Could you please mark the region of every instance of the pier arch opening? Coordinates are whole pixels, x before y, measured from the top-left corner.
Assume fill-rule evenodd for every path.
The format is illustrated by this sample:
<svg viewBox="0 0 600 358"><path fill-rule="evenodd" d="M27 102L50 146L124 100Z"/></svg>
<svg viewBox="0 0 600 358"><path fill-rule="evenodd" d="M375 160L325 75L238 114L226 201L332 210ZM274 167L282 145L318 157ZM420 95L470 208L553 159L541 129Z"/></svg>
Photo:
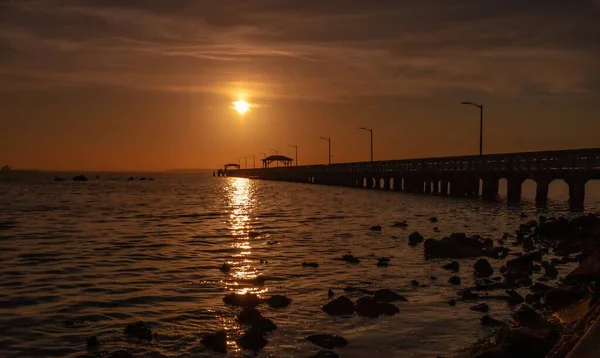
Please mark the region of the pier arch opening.
<svg viewBox="0 0 600 358"><path fill-rule="evenodd" d="M527 179L522 182L521 187L521 198L525 200L531 201L535 201L536 199L536 194L537 184L534 180L530 179Z"/></svg>

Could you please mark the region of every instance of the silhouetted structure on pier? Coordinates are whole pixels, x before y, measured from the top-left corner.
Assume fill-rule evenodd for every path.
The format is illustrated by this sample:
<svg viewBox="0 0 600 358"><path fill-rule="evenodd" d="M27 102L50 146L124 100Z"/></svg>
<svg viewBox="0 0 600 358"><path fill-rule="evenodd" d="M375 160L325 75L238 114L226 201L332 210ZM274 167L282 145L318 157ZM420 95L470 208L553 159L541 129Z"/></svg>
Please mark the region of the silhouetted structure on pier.
<svg viewBox="0 0 600 358"><path fill-rule="evenodd" d="M284 167L288 167L292 165L293 159L282 155L272 155L270 156L260 160L263 162L263 168L269 168L271 164L275 162L278 166L279 163L283 164Z"/></svg>
<svg viewBox="0 0 600 358"><path fill-rule="evenodd" d="M216 173L217 176L223 176L223 177L227 176L231 168L238 170L240 169L240 165L239 164L231 163L229 164L225 164L223 168L224 169L219 169ZM213 171L213 176L215 176L215 174Z"/></svg>
<svg viewBox="0 0 600 358"><path fill-rule="evenodd" d="M533 179L537 184L537 202L545 202L548 198L549 184L556 179L562 179L568 184L571 205L576 208L583 207L585 195L585 184L592 179L600 179L600 149L572 150L498 154L478 156L470 156L363 162L256 169L234 170L229 176L296 182L393 190L418 193L450 195L456 197L481 195L485 199L497 199L500 179L507 179L507 198L510 203L520 201L522 183L527 179Z"/></svg>

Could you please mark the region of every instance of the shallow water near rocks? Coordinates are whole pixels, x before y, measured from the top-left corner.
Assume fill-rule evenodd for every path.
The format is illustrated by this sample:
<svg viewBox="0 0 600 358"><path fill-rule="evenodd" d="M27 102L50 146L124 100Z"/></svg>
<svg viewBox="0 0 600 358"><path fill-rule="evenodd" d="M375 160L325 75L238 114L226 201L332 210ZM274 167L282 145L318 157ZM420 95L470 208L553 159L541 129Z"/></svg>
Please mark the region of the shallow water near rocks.
<svg viewBox="0 0 600 358"><path fill-rule="evenodd" d="M320 349L303 338L312 334L327 333L343 336L350 344L335 351L344 357L385 356L429 357L457 352L491 332L478 323L483 314L469 309L472 303L457 302L454 308L447 304L459 288L473 284L472 260L460 260L462 286L451 286L447 280L455 274L440 267L449 260L424 260L422 243L409 247L408 235L417 230L426 238L440 238L456 231L499 239L503 232L514 232L521 223L542 214L571 216L566 200L567 186L551 188L551 201L546 208L536 208L532 201L536 187L525 182L525 198L520 206L509 206L503 201L488 203L474 199L456 199L369 190L183 174L152 174L156 181L108 180L107 173L88 182L53 182L54 173L25 174L14 173L0 178L0 351L1 357L46 356L98 356L123 348L142 356L191 357L215 355L201 345L201 335L223 329L227 331L229 356L246 355L234 343L244 332L234 319L241 309L223 304L223 295L232 292L253 292L265 297L280 293L294 300L288 308L272 309L265 304L258 307L262 314L275 322L279 328L268 336L269 344L256 356L309 356ZM395 302L401 313L377 318L327 316L320 307L329 301L328 289L356 300L365 294L342 292L348 285L368 289L389 288L406 297L409 302ZM149 343L130 341L122 334L127 324L144 320L159 337ZM600 212L600 185L589 182L586 211ZM508 320L512 310L502 301L488 301L491 317ZM100 345L97 351L86 350L86 337L97 334ZM360 259L359 265L337 260L348 252ZM377 267L378 257L390 257L388 267ZM229 274L218 270L224 262L232 265ZM407 220L408 227L392 227L393 222ZM489 260L496 273L503 261ZM318 262L319 268L301 266L302 262ZM373 225L382 225L382 231L369 230ZM428 287L414 287L412 279ZM439 221L431 224L429 217L436 216ZM561 278L568 272L559 266ZM530 215L521 220L521 212Z"/></svg>

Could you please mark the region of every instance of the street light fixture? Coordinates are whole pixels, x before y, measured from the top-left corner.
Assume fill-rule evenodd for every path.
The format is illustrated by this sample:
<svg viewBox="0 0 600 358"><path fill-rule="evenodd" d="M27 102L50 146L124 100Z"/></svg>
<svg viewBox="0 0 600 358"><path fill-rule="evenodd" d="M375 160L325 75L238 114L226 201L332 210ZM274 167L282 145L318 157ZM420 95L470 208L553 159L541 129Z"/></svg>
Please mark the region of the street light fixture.
<svg viewBox="0 0 600 358"><path fill-rule="evenodd" d="M321 139L328 141L329 154L328 157L328 163L330 166L331 162L331 137L318 137Z"/></svg>
<svg viewBox="0 0 600 358"><path fill-rule="evenodd" d="M464 105L469 105L477 107L480 109L480 148L479 152L481 157L482 153L483 145L482 139L483 135L483 106L482 104L480 105L472 102L464 101L460 103Z"/></svg>
<svg viewBox="0 0 600 358"><path fill-rule="evenodd" d="M370 132L370 157L372 163L373 161L373 129L368 128L364 127L360 127L357 129L368 131Z"/></svg>
<svg viewBox="0 0 600 358"><path fill-rule="evenodd" d="M255 169L256 168L255 163L256 163L255 160L255 155L250 155L253 159L253 169Z"/></svg>
<svg viewBox="0 0 600 358"><path fill-rule="evenodd" d="M300 165L298 163L298 146L296 145L288 145L291 147L295 148L295 160L296 166Z"/></svg>

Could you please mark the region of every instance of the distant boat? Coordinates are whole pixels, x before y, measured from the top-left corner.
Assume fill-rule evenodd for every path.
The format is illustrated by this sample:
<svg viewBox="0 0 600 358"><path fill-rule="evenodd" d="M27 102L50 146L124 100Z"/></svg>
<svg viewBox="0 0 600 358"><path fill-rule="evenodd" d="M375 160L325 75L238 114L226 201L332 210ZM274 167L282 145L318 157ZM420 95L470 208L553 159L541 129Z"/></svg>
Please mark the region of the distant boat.
<svg viewBox="0 0 600 358"><path fill-rule="evenodd" d="M7 172L11 171L11 167L7 165L3 166L1 169L0 167L0 172Z"/></svg>

